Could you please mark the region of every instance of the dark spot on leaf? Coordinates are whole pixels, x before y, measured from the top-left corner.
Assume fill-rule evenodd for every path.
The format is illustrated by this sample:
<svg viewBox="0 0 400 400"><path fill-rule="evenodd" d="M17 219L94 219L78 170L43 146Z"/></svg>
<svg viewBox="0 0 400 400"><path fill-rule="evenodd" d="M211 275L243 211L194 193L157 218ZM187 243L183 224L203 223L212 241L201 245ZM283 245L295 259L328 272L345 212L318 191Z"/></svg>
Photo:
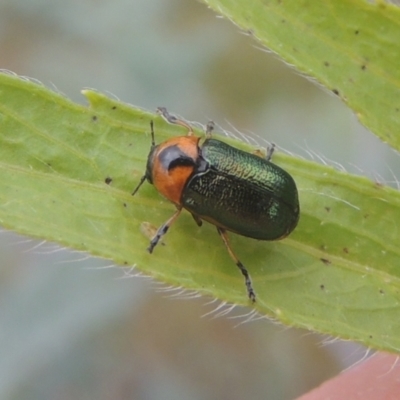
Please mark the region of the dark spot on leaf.
<svg viewBox="0 0 400 400"><path fill-rule="evenodd" d="M98 120L98 118L95 114L93 117L92 115L92 121L94 121L94 122Z"/></svg>
<svg viewBox="0 0 400 400"><path fill-rule="evenodd" d="M320 258L321 261L326 265L330 265L331 263L332 262L328 259L324 258Z"/></svg>
<svg viewBox="0 0 400 400"><path fill-rule="evenodd" d="M369 338L372 339L373 337L373 335L369 335Z"/></svg>
<svg viewBox="0 0 400 400"><path fill-rule="evenodd" d="M344 247L343 250L344 253L348 254L349 252L348 248L346 247Z"/></svg>
<svg viewBox="0 0 400 400"><path fill-rule="evenodd" d="M114 106L110 109L115 110L117 109L117 106Z"/></svg>
<svg viewBox="0 0 400 400"><path fill-rule="evenodd" d="M364 220L365 219L369 218L369 214L365 214L364 216Z"/></svg>
<svg viewBox="0 0 400 400"><path fill-rule="evenodd" d="M328 213L329 212L331 211L331 208L326 206L325 209Z"/></svg>
<svg viewBox="0 0 400 400"><path fill-rule="evenodd" d="M105 179L105 183L108 185L112 182L112 178L110 177L106 177Z"/></svg>
<svg viewBox="0 0 400 400"><path fill-rule="evenodd" d="M124 205L122 206L127 207L127 204L125 203L122 204Z"/></svg>
<svg viewBox="0 0 400 400"><path fill-rule="evenodd" d="M333 89L332 91L335 95L339 95L339 91L337 89Z"/></svg>
<svg viewBox="0 0 400 400"><path fill-rule="evenodd" d="M287 20L283 19L282 18L281 23L286 23L286 21Z"/></svg>
<svg viewBox="0 0 400 400"><path fill-rule="evenodd" d="M364 63L361 67L362 70L366 70L366 66Z"/></svg>
<svg viewBox="0 0 400 400"><path fill-rule="evenodd" d="M324 66L329 67L330 65L328 61L325 61L324 64Z"/></svg>
<svg viewBox="0 0 400 400"><path fill-rule="evenodd" d="M384 292L381 288L379 291L380 294L384 294Z"/></svg>
<svg viewBox="0 0 400 400"><path fill-rule="evenodd" d="M128 265L128 262L126 261L124 261L124 265Z"/></svg>
<svg viewBox="0 0 400 400"><path fill-rule="evenodd" d="M323 291L325 289L325 285L323 284L321 284L320 287Z"/></svg>
<svg viewBox="0 0 400 400"><path fill-rule="evenodd" d="M357 30L354 32L356 36L357 35L359 34L359 30Z"/></svg>

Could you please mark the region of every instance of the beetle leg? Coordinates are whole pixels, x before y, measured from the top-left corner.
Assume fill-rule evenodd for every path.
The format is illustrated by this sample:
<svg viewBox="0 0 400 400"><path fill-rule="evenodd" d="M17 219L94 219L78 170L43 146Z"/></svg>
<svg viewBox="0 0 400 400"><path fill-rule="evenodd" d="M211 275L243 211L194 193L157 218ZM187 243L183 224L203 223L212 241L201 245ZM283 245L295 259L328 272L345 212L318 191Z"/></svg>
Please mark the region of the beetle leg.
<svg viewBox="0 0 400 400"><path fill-rule="evenodd" d="M217 230L223 241L229 253L229 254L234 261L237 266L240 270L244 277L248 295L253 304L256 300L256 296L253 288L252 285L251 279L247 270L245 267L233 252L230 246L228 236L226 230L222 228L218 227L217 226Z"/></svg>
<svg viewBox="0 0 400 400"><path fill-rule="evenodd" d="M266 161L270 161L274 152L275 148L275 144L273 142L269 148L268 146L266 157Z"/></svg>
<svg viewBox="0 0 400 400"><path fill-rule="evenodd" d="M215 125L213 121L209 121L206 126L206 136L207 138L211 138L212 134L212 132L214 129Z"/></svg>
<svg viewBox="0 0 400 400"><path fill-rule="evenodd" d="M161 238L163 236L166 234L169 228L179 216L183 208L179 208L164 224L159 227L154 237L151 239L149 247L146 249L151 253L152 253L155 246L157 245Z"/></svg>
<svg viewBox="0 0 400 400"><path fill-rule="evenodd" d="M189 124L184 121L179 119L174 116L170 115L165 107L158 107L156 111L159 114L169 123L172 124L176 124L184 127L188 129L188 131L187 135L190 136L194 134L192 128Z"/></svg>
<svg viewBox="0 0 400 400"><path fill-rule="evenodd" d="M202 220L196 215L192 213L191 214L192 216L198 226L201 227L202 225Z"/></svg>
<svg viewBox="0 0 400 400"><path fill-rule="evenodd" d="M145 221L143 221L140 226L140 230L148 239L152 239L156 233L157 231L157 227L156 227L149 222ZM158 243L164 246L165 244L161 239Z"/></svg>

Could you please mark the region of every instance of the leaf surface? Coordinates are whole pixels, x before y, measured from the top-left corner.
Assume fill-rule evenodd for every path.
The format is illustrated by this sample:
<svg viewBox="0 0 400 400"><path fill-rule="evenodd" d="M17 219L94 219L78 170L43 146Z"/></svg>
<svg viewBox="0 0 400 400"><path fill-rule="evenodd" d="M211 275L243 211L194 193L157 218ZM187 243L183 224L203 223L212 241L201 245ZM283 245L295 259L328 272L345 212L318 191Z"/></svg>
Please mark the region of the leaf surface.
<svg viewBox="0 0 400 400"><path fill-rule="evenodd" d="M381 139L400 152L400 48L399 44L400 32L400 7L383 1L345 0L308 1L304 0L203 0L212 8L229 19L256 38L269 49L273 51L298 70L315 79L340 97L356 114L360 121Z"/></svg>
<svg viewBox="0 0 400 400"><path fill-rule="evenodd" d="M117 264L136 267L145 273L170 284L212 295L225 301L244 305L249 304L241 274L231 260L214 227L206 223L199 229L188 212L184 212L151 256L147 253L149 226L159 226L173 214L175 208L160 196L151 184L145 183L134 198L130 194L143 174L150 145L149 121L154 118L157 142L186 132L183 128L169 125L156 116L110 99L94 91L84 91L91 107L77 105L39 85L10 75L0 74L0 225L26 235L57 242L65 246L109 259ZM278 242L262 242L230 234L233 248L250 272L258 298L255 307L260 313L276 318L285 323L361 342L373 347L393 351L400 350L400 253L399 246L400 196L398 192L360 177L353 176L328 167L276 153L273 160L293 175L298 185L301 207L301 218L297 228L290 237ZM254 150L243 143L219 137L243 149ZM150 223L144 231L140 226L145 222Z"/></svg>

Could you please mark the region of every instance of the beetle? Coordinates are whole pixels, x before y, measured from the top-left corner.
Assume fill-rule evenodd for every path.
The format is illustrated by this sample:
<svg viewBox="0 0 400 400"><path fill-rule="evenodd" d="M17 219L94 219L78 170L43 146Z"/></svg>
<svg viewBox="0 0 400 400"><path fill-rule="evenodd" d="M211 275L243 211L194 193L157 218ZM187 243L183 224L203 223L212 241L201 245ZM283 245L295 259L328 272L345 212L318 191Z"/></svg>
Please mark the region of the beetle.
<svg viewBox="0 0 400 400"><path fill-rule="evenodd" d="M157 111L167 122L185 127L189 130L185 136L176 136L156 145L155 141L153 121L150 122L151 130L151 147L147 160L146 172L131 195L135 195L145 180L154 185L158 192L174 204L178 210L157 230L147 250L152 253L155 247L184 209L190 212L199 227L203 220L215 225L231 257L244 276L248 296L251 301L255 303L256 297L248 271L230 247L227 231L254 239L271 241L284 238L292 232L298 223L300 210L297 187L292 177L284 170L270 161L274 150L274 146L269 147L265 158L233 147L211 136L214 126L213 122L207 123L205 139L201 144L201 137L195 135L191 126L187 123L169 114L166 108L160 106Z"/></svg>

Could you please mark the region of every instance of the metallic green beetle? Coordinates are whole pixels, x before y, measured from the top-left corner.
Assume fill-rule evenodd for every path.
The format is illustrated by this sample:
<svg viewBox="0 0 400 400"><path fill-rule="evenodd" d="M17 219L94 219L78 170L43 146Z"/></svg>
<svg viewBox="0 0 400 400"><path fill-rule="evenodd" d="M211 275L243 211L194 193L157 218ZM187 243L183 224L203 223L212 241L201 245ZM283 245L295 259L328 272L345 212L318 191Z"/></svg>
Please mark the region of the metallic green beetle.
<svg viewBox="0 0 400 400"><path fill-rule="evenodd" d="M186 136L173 137L160 144L155 145L153 125L151 121L152 146L147 161L146 171L132 195L136 193L145 180L153 184L162 195L175 204L177 210L172 217L161 226L151 241L147 251L151 253L159 241L179 215L182 209L187 209L200 227L203 219L215 225L230 255L244 276L249 298L253 303L256 298L248 271L231 249L226 231L260 240L276 240L284 238L292 232L297 225L300 211L297 188L293 179L285 170L270 162L275 147L269 148L266 158L240 150L221 141L211 138L213 123L207 124L206 139L200 144L200 137L195 136L190 125L169 114L165 108L160 107L157 111L170 123L185 126L189 130Z"/></svg>

